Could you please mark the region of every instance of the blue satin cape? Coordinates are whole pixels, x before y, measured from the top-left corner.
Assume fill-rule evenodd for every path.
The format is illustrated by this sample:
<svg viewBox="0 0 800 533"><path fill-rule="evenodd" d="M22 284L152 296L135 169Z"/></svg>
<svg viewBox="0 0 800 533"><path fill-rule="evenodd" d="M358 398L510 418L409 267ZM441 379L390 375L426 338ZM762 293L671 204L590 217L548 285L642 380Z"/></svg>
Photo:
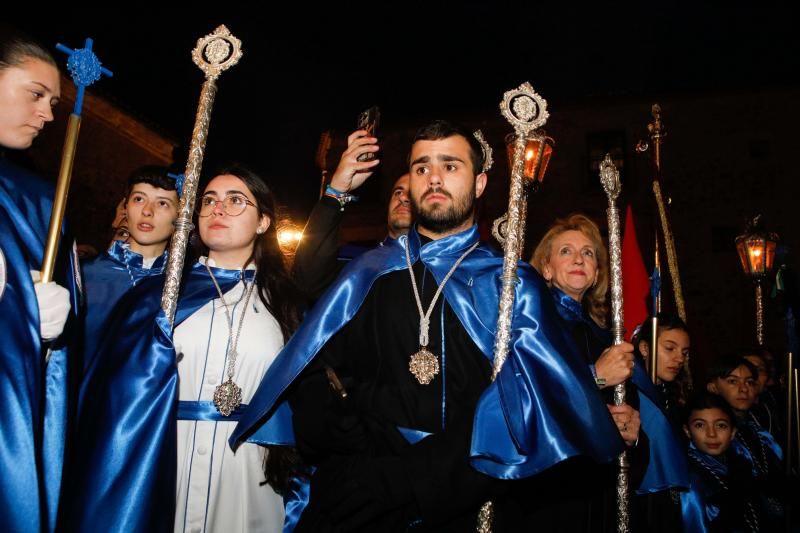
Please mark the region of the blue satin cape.
<svg viewBox="0 0 800 533"><path fill-rule="evenodd" d="M783 450L770 432L748 419L744 422L757 436L762 446L767 450L774 455L778 462L783 461ZM749 448L741 439L739 434L732 441L732 448L734 452L747 460L752 467L752 473L754 477L758 477L766 473L760 472Z"/></svg>
<svg viewBox="0 0 800 533"><path fill-rule="evenodd" d="M94 354L105 323L113 308L123 295L145 277L161 275L163 273L167 252L156 259L151 268L142 268L142 255L130 251L122 241L114 241L109 250L98 256L82 263L82 270L85 290L84 347L84 368L91 366L91 359Z"/></svg>
<svg viewBox="0 0 800 533"><path fill-rule="evenodd" d="M641 430L647 435L649 443L649 461L642 480L635 492L642 494L661 491L673 487L685 488L689 486L689 475L687 462L683 447L678 440L665 413L662 395L650 380L647 372L640 360L636 360L631 381L636 387L639 399ZM558 312L566 322L581 322L589 326L595 336L609 346L613 343L610 333L596 324L583 309L582 305L554 286L552 290Z"/></svg>
<svg viewBox="0 0 800 533"><path fill-rule="evenodd" d="M718 507L708 502L708 498L712 495L712 491L720 491L721 487L710 487L705 478L692 470L690 474L690 480L689 491L681 493L681 508L684 533L706 533L710 523L718 517L720 511ZM716 473L718 477L724 480L728 475L728 466L715 458L697 450L693 443L689 443L689 454L701 462L710 470Z"/></svg>
<svg viewBox="0 0 800 533"><path fill-rule="evenodd" d="M0 250L4 256L5 278L0 304L0 337L3 343L0 358L0 466L0 531L50 531L54 527L61 483L65 441L72 409L69 380L75 378L69 367L68 349L74 340L76 319L75 310L79 309L80 272L73 255L67 253L68 246L61 245L55 268L55 281L70 290L72 311L61 337L50 344L50 359L46 365L40 334L39 308L29 270L40 270L52 206L53 186L42 179L0 158ZM72 241L62 235L62 244Z"/></svg>
<svg viewBox="0 0 800 533"><path fill-rule="evenodd" d="M64 531L172 531L174 526L176 459L176 424L178 400L178 374L171 330L160 306L163 279L149 276L125 294L112 312L95 358L87 370L80 397L79 454L70 472L74 493L59 525ZM218 294L203 265L198 263L184 276L174 324L179 324ZM238 271L212 269L223 292L232 288L241 278Z"/></svg>
<svg viewBox="0 0 800 533"><path fill-rule="evenodd" d="M509 356L496 381L489 386L480 399L475 414L470 456L473 468L499 479L515 479L532 475L572 456L586 455L603 462L610 460L625 447L596 387L589 368L567 341L547 287L529 265L520 263L513 317L513 329ZM338 281L306 316L301 326L270 367L230 439L234 450L243 440L262 444L261 433L283 404L281 396L328 340L354 316L375 280L386 273L407 268L404 247L408 240L412 263L420 259L440 283L458 256L479 239L477 225L460 233L422 245L416 231L368 252L353 260L343 271ZM444 287L443 295L472 339L488 359L492 360L503 257L486 245L481 245L464 260Z"/></svg>

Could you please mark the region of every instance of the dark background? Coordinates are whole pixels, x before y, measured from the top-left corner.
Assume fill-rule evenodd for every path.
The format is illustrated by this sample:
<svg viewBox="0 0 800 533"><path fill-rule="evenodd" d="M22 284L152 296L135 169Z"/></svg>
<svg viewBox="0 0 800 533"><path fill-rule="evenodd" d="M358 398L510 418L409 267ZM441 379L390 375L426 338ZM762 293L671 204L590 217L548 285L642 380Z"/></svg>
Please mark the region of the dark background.
<svg viewBox="0 0 800 533"><path fill-rule="evenodd" d="M243 160L275 176L316 176L313 159L321 131L332 129L345 133L355 125L357 113L376 102L383 108L383 129L461 114L495 116L503 93L527 80L557 108L559 102L585 97L664 94L735 86L742 88L797 83L800 69L794 18L788 7L711 6L698 2L674 8L668 3L639 3L628 5L609 2L588 6L539 7L537 3L469 2L438 3L392 2L368 5L339 2L330 7L312 7L310 3L240 8L238 2L225 5L226 10L207 15L140 4L130 7L125 4L87 11L53 8L8 20L47 43L57 40L77 49L88 35L95 40L95 52L115 76L97 83L93 89L181 143L189 143L202 77L189 55L197 39L223 23L243 42L244 55L239 64L221 76L208 146L207 167L226 160ZM296 180L273 184L286 204L309 208L317 182L311 178L305 188Z"/></svg>
<svg viewBox="0 0 800 533"><path fill-rule="evenodd" d="M122 4L90 11L44 8L10 15L7 21L51 46L57 41L78 49L86 36L94 38L96 54L115 75L90 89L185 148L191 134L202 76L189 57L197 39L223 23L243 42L244 58L219 79L204 169L235 159L249 164L266 177L291 215L300 225L318 196L320 174L314 160L321 132L331 130L335 139L327 163L332 171L359 112L371 104L381 105L382 170L364 187L362 216L354 215L349 225L379 227L383 216L382 194L401 171L414 128L434 118L454 118L487 133L498 161L481 214L488 223L504 210L508 179L501 142L508 129L497 109L504 92L527 80L548 100L552 117L546 129L556 140L556 152L545 184L529 206L528 250L554 218L581 209L604 225L605 201L592 170L593 150L606 144L623 147L625 189L632 203L639 206L640 243L647 258L651 250L652 203L647 203L650 177L648 159L636 156L632 147L645 133L651 103L661 101L670 136L664 151L664 187L673 202L672 215L695 353L703 360L753 342L752 287L740 272L732 242L748 215L763 213L766 226L782 235L784 251L793 249L799 238L795 219L797 141L800 52L793 9L777 6L605 2L591 5L499 2L414 2L370 4L339 2L330 6L259 4L257 8L231 4L209 15L155 6ZM777 354L785 349L781 307L768 300L767 339ZM96 191L90 201L106 200ZM178 149L176 162L186 159Z"/></svg>

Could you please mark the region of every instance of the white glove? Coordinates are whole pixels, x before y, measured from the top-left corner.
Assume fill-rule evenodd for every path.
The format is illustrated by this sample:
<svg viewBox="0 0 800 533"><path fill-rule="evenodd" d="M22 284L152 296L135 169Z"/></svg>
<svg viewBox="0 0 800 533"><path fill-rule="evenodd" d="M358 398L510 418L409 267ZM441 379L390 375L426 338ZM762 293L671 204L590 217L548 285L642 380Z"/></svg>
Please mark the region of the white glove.
<svg viewBox="0 0 800 533"><path fill-rule="evenodd" d="M61 335L68 317L71 307L69 290L53 282L40 283L41 275L39 271L31 271L31 276L34 282L34 286L39 308L40 322L40 334L43 341L51 341Z"/></svg>

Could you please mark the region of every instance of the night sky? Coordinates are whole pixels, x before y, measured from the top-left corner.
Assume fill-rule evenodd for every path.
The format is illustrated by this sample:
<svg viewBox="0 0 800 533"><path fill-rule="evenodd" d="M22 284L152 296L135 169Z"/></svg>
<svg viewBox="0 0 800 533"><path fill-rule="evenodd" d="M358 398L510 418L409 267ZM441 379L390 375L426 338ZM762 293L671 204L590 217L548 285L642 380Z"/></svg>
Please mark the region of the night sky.
<svg viewBox="0 0 800 533"><path fill-rule="evenodd" d="M666 3L596 3L591 7L566 2L557 7L528 2L521 9L510 2L454 2L449 6L431 2L376 3L360 8L344 1L320 10L307 3L280 6L289 12L278 16L273 4L203 15L125 3L94 11L89 15L51 7L3 19L52 47L58 42L80 48L87 35L95 40L94 50L115 76L98 82L91 89L180 145L189 145L203 75L190 59L197 40L223 23L243 42L244 58L219 79L204 167L207 172L224 162L239 161L262 173L295 220L303 220L318 197L320 175L314 159L322 131L333 130L335 145L329 156L329 168L335 167L345 136L353 130L359 112L371 105L380 104L383 119L378 132L406 132L435 118L468 119L468 128L499 118L498 104L504 92L528 81L548 100L550 111L607 105L611 102L662 102L686 96L686 102L718 94L796 93L800 85L800 47L793 8L685 3L682 9ZM744 215L760 212L790 241L798 239L789 194L781 196L780 205L769 205L760 184L773 184L782 175L781 190L796 187L791 156L800 147L790 125L798 116L790 98L772 103L771 114L779 123L762 125L770 131L751 132L743 121L734 132L716 130L708 124L696 123L687 111L673 110L665 119L668 131L682 122L695 133L710 130L730 142L733 135L743 139L736 145L747 151L750 140L766 139L776 152L764 161L740 158L746 165L741 170L724 164L726 145L709 154L699 144L685 146L686 133L670 137L669 150L702 148L705 161L692 167L715 195L678 199L673 220L691 214L698 228L677 233L690 317L704 316L703 326L692 331L693 353L708 362L715 353L752 341L752 288L739 269L731 240L743 227ZM777 339L783 327L771 304L767 309L767 335ZM667 168L665 184L669 193L669 179L693 179L675 165ZM408 145L396 146L387 140L382 149L404 159ZM739 179L738 196L732 196L724 184L727 179ZM686 259L693 251L704 256L710 268ZM721 308L714 308L716 299L728 302ZM375 177L361 191L375 187ZM642 133L648 116L641 114Z"/></svg>
<svg viewBox="0 0 800 533"><path fill-rule="evenodd" d="M223 23L243 42L244 58L220 78L208 146L207 164L238 159L269 175L282 177L274 186L284 202L306 209L314 199L317 181L289 178L316 175L314 156L321 131L328 129L345 136L363 107L380 104L384 126L418 124L460 113L495 115L503 93L527 80L552 103L586 98L651 95L740 87L797 85L800 74L800 53L790 8L722 7L705 7L695 2L682 9L658 5L623 7L610 1L588 9L575 3L562 7L501 7L487 2L438 3L388 2L361 8L340 1L333 8L312 9L308 3L287 7L289 13L278 16L269 2L259 8L205 15L186 15L186 10L165 11L144 6L108 8L92 11L90 23L86 12L76 15L62 8L7 19L51 47L56 41L79 48L87 35L95 39L95 52L115 76L97 83L93 89L176 142L188 144L203 76L189 57L197 39Z"/></svg>

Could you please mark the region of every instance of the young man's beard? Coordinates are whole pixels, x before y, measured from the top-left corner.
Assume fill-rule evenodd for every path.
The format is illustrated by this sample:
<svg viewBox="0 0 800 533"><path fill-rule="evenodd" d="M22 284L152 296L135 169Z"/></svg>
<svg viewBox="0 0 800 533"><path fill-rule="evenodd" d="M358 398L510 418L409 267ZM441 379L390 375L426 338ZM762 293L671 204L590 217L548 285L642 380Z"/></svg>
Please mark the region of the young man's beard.
<svg viewBox="0 0 800 533"><path fill-rule="evenodd" d="M412 196L411 203L414 219L420 227L424 228L434 233L443 233L458 227L473 216L474 209L475 193L474 188L469 188L469 193L456 199L446 190L438 188L428 190L422 195L421 202L428 193L435 193L444 195L452 200L451 206L445 208L440 206L436 208L430 207L420 207Z"/></svg>

